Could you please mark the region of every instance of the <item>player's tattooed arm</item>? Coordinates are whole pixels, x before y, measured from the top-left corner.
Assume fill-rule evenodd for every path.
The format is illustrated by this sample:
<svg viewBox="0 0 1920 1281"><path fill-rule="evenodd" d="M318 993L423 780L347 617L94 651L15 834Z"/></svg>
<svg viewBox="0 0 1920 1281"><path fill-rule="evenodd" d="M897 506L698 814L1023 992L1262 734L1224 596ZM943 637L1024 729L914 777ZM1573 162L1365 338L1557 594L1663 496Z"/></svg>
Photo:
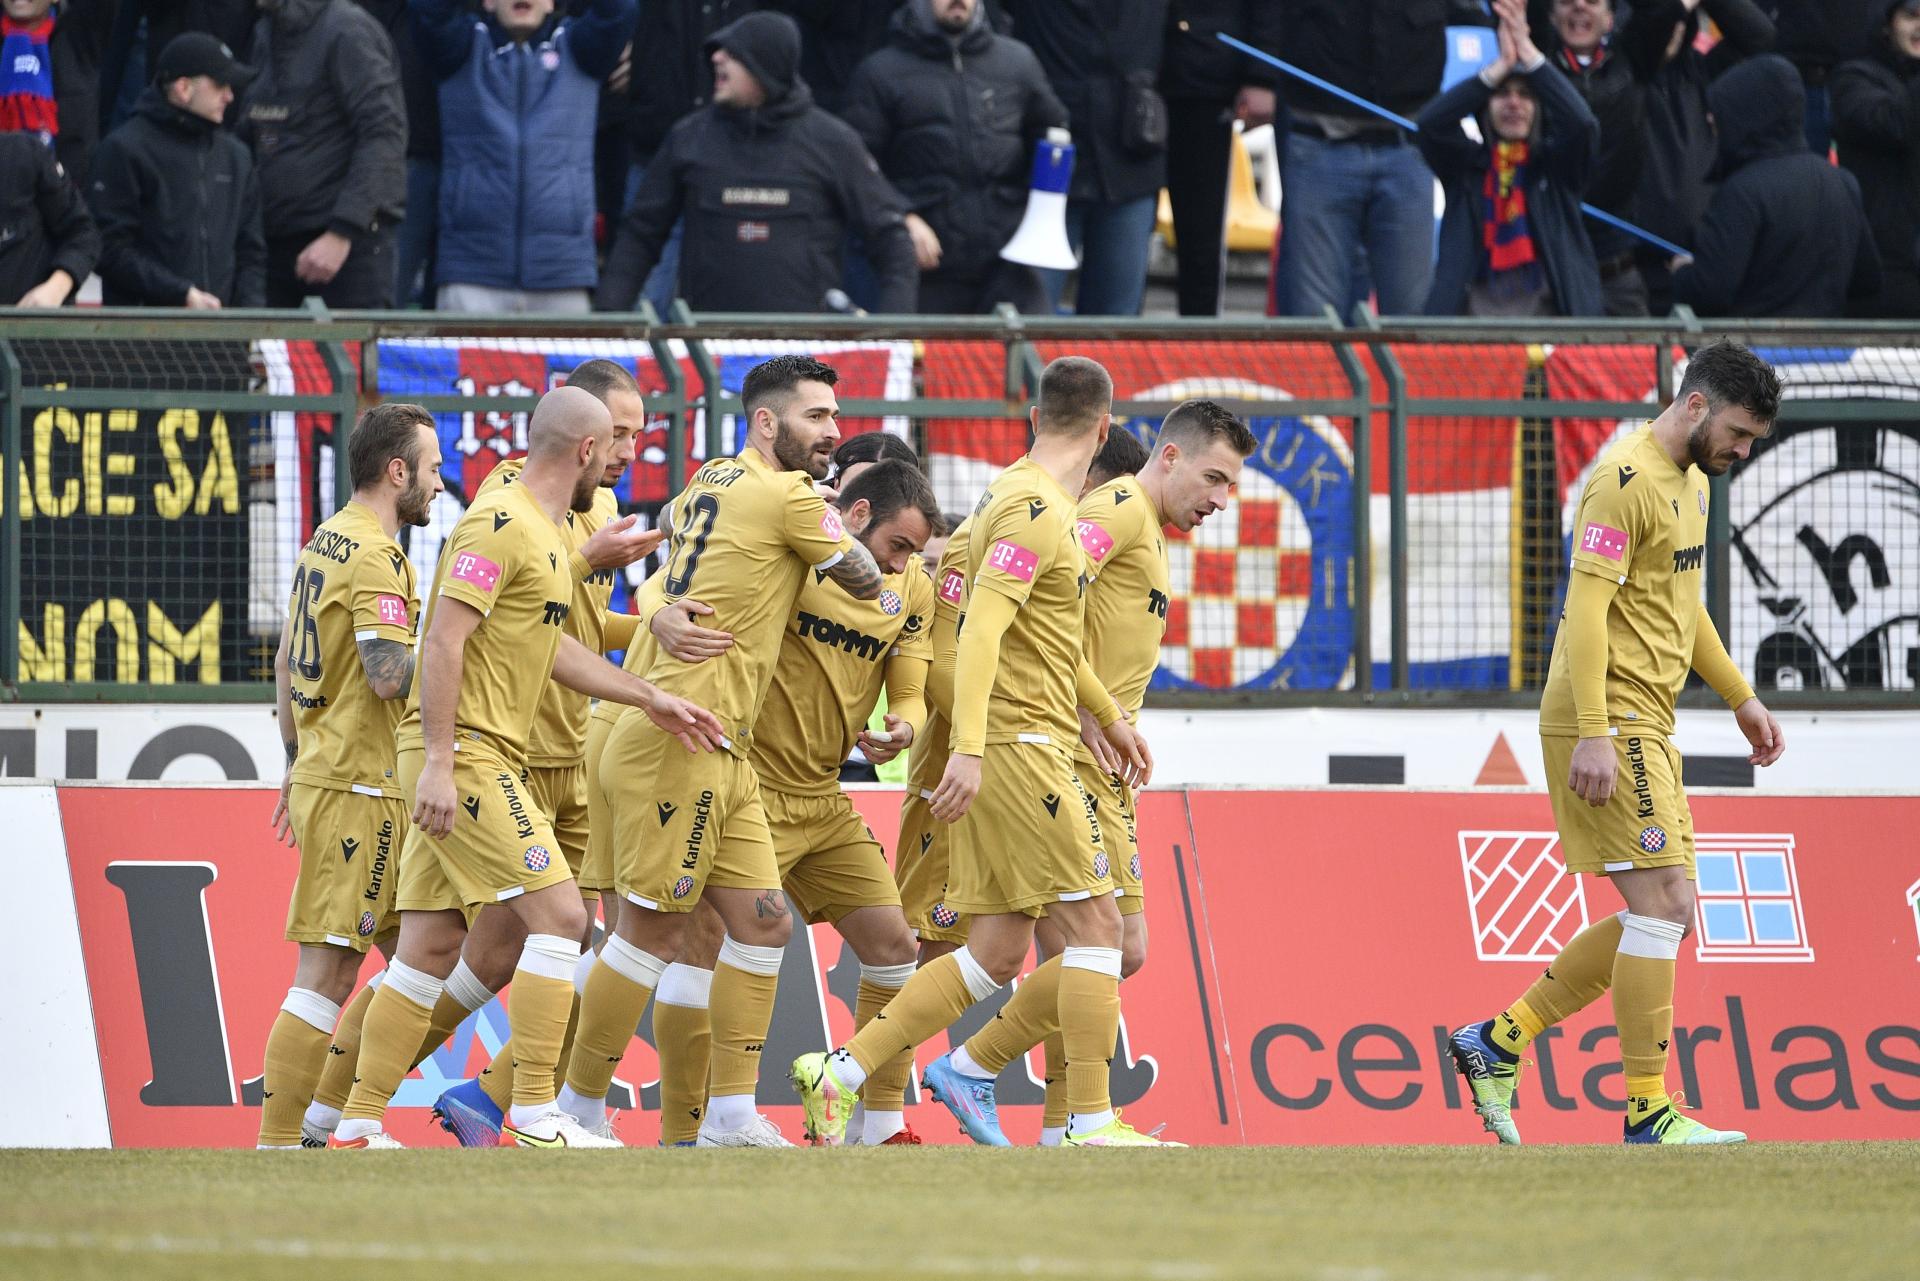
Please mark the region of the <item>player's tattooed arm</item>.
<svg viewBox="0 0 1920 1281"><path fill-rule="evenodd" d="M378 697L385 700L406 698L411 691L415 666L415 655L411 647L402 641L374 638L357 641L357 648L369 686Z"/></svg>
<svg viewBox="0 0 1920 1281"><path fill-rule="evenodd" d="M883 575L873 556L863 544L855 540L847 550L826 572L843 590L856 599L868 600L878 598L882 589Z"/></svg>

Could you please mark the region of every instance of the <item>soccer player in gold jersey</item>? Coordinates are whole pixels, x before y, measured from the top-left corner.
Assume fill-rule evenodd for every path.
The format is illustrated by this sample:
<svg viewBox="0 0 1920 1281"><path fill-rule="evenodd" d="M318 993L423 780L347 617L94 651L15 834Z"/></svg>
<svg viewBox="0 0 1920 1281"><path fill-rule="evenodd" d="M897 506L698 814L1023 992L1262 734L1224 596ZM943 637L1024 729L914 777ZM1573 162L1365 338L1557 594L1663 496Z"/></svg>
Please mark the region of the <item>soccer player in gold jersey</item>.
<svg viewBox="0 0 1920 1281"><path fill-rule="evenodd" d="M1709 508L1709 476L1721 475L1772 429L1781 389L1772 368L1745 347L1722 341L1694 353L1674 400L1655 420L1609 448L1596 463L1583 491L1573 529L1572 571L1541 705L1540 729L1549 790L1567 873L1607 877L1628 907L1580 931L1520 999L1489 1020L1465 1025L1450 1038L1455 1065L1466 1078L1484 1127L1506 1145L1520 1142L1509 1108L1527 1044L1611 989L1627 1094L1626 1143L1723 1144L1745 1141L1743 1132L1710 1128L1684 1113L1665 1085L1678 949L1694 919L1696 870L1692 820L1682 785L1681 757L1671 744L1676 697L1691 670L1699 674L1733 712L1757 766L1770 766L1785 751L1782 730L1729 657L1703 602L1702 577Z"/></svg>
<svg viewBox="0 0 1920 1281"><path fill-rule="evenodd" d="M395 770L393 733L412 683L418 600L414 570L395 537L404 525L424 525L441 486L439 444L432 417L417 405L393 402L369 410L351 432L347 454L354 496L317 529L296 562L287 620L275 658L277 697L288 766L272 821L281 837L300 848L301 860L288 913L286 937L300 946L295 978L267 1039L260 1148L302 1147L302 1115L314 1096L340 1014L370 943L390 954L397 924L392 903L406 812ZM305 1146L325 1146L323 1132L305 1140Z"/></svg>
<svg viewBox="0 0 1920 1281"><path fill-rule="evenodd" d="M753 1104L758 1068L791 921L756 773L750 761L757 716L795 600L810 575L831 578L854 599L873 600L883 592L881 568L813 489L838 439L833 368L795 354L774 358L750 370L741 387L748 444L737 456L708 460L674 503L673 546L660 583L668 605L696 598L712 609L712 626L731 635L733 645L707 661L690 665L662 649L654 655L647 679L713 708L724 727L721 752L683 760L666 752L672 743L641 718L624 714L606 738L599 771L614 823L615 891L626 899L588 979L560 1105L591 1130L601 1123L612 1075L665 969L683 950L690 911L710 896L726 927L710 996L711 1064L701 1143L724 1146L788 1146Z"/></svg>
<svg viewBox="0 0 1920 1281"><path fill-rule="evenodd" d="M1121 926L1088 799L1076 781L1071 754L1079 733L1076 705L1090 705L1136 766L1144 767L1137 737L1082 657L1086 559L1075 536L1074 507L1089 467L1111 424L1112 381L1096 361L1064 356L1043 370L1031 453L995 478L976 510L967 532L972 576L956 653L950 757L929 806L935 819L952 823L948 905L971 918L966 945L920 969L894 1001L840 1050L799 1056L790 1070L812 1133L831 1144L843 1136L853 1096L872 1073L902 1050L919 1044L1017 974L1033 941L1033 920L1044 912L1057 918L1068 941L1057 990L1068 1061L1071 1144L1153 1144L1114 1117L1105 1087L1118 1024Z"/></svg>
<svg viewBox="0 0 1920 1281"><path fill-rule="evenodd" d="M1239 419L1212 400L1182 402L1164 417L1153 452L1136 471L1089 485L1077 509L1076 531L1092 577L1086 593L1085 650L1095 674L1131 722L1136 720L1159 657L1170 593L1165 527L1189 533L1230 501L1256 439ZM1045 1040L1047 1096L1040 1142L1051 1147L1065 1139L1067 1117L1065 1055L1058 1023L1057 966L1042 964L980 1033L926 1070L927 1087L978 1141L1002 1144L993 1085L1002 1069ZM1136 973L1146 960L1147 933L1133 791L1124 767L1084 706L1075 769L1092 794L1123 925L1121 979ZM1067 945L1051 915L1035 925L1041 959L1062 955Z"/></svg>
<svg viewBox="0 0 1920 1281"><path fill-rule="evenodd" d="M585 693L638 706L690 754L711 746L722 734L712 714L619 670L563 632L572 597L571 553L561 529L565 511L589 512L612 446L612 419L606 407L586 390L563 386L543 396L530 419L528 457L518 482L470 505L439 556L422 647L422 674L399 736L397 772L412 796L414 831L403 854L398 900L402 921L398 952L366 1014L354 1085L332 1144L338 1147L397 1147L380 1126L386 1104L416 1056L447 977L454 970L470 917L486 905L506 904L528 932L512 977L516 988L508 1015L518 1061L513 1101L503 1132L521 1145L546 1148L619 1146L614 1138L591 1134L554 1105L555 1070L572 1000L586 914L549 822L528 794L525 756L545 684L555 678ZM635 534L629 521L615 532L641 554L659 541L657 534ZM420 750L405 746L409 721L417 726Z"/></svg>

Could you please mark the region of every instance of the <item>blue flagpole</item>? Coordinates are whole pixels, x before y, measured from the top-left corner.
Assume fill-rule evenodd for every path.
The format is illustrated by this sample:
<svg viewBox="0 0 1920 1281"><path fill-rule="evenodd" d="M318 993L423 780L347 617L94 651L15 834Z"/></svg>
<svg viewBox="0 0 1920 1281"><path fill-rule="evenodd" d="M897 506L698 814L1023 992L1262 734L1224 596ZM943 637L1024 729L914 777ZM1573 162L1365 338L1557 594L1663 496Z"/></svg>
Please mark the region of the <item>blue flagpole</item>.
<svg viewBox="0 0 1920 1281"><path fill-rule="evenodd" d="M1410 132L1419 132L1417 123L1313 74L1225 33L1216 33L1222 42L1283 72ZM1579 208L1588 216L1640 239L1672 255L1692 257L1686 249L1639 226L1590 204L1582 203Z"/></svg>

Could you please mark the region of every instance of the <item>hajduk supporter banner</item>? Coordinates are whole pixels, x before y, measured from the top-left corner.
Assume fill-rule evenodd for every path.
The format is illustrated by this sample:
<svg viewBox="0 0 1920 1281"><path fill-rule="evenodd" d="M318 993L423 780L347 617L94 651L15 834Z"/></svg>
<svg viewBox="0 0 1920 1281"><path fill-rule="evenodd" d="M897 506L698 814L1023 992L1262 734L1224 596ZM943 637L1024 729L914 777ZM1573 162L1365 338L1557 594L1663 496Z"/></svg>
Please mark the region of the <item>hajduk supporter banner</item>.
<svg viewBox="0 0 1920 1281"><path fill-rule="evenodd" d="M1373 677L1377 684L1389 679L1389 443L1387 414L1372 415L1372 468L1368 483L1372 576L1364 585L1356 577L1354 456L1351 423L1321 415L1253 414L1249 423L1258 442L1233 506L1171 543L1172 597L1156 690L1351 688L1356 595L1371 592ZM1514 419L1425 417L1408 423L1409 681L1415 688L1508 688L1514 593L1520 589L1512 558L1517 431ZM1196 397L1264 403L1349 397L1352 390L1331 347L1293 343L1091 341L1036 344L1042 360L1075 353L1102 361L1114 378L1116 399L1174 403ZM1527 389L1530 349L1514 346L1423 345L1396 350L1414 397L1518 399ZM936 489L950 509L967 510L992 476L1026 450L1025 424L1011 421L935 420L928 423L927 443ZM926 342L922 383L926 395L983 398L1004 394L1004 358L996 344ZM1159 416L1117 419L1118 425L1151 442ZM1365 348L1359 350L1376 390L1381 376Z"/></svg>
<svg viewBox="0 0 1920 1281"><path fill-rule="evenodd" d="M1442 1047L1449 1028L1502 1009L1580 928L1621 906L1608 886L1563 876L1548 804L1540 792L1287 791L1149 791L1138 816L1153 954L1122 990L1125 1027L1114 1062L1113 1096L1132 1122L1193 1143L1486 1142ZM1751 795L1696 795L1700 907L1682 952L1669 1079L1712 1124L1746 1129L1758 1140L1920 1138L1920 1023L1911 1000L1920 940L1920 796ZM294 968L280 929L298 857L270 838L271 788L60 787L57 824L26 821L54 792L46 787L0 787L0 821L45 845L34 857L68 867L72 887L48 881L24 914L60 926L76 916L89 1002L5 1006L9 1044L59 1044L69 1060L94 1052L114 1146L250 1145L256 1135L263 1043ZM1605 998L1534 1043L1515 1116L1533 1142L1616 1142L1624 1106L1612 1013ZM859 967L828 926L799 932L788 950L762 1075L760 1104L793 1137L800 1118L782 1071L787 1059L849 1035ZM439 1091L476 1073L507 1034L498 1001L476 1014L403 1085L389 1119L403 1142L447 1144L425 1115ZM658 1135L657 1066L644 1022L616 1076L624 1140L648 1146ZM1015 1143L1037 1138L1042 1066L1037 1052L1002 1075L1000 1112ZM898 791L875 788L854 800L886 847L897 837ZM930 1142L958 1141L942 1108L910 1094L910 1122ZM960 1036L990 1017L1005 992L963 1019ZM84 1097L95 1082L69 1067L67 1095ZM44 1128L17 1137L0 1121L0 1142L47 1142ZM943 1034L918 1052L920 1065L950 1045Z"/></svg>
<svg viewBox="0 0 1920 1281"><path fill-rule="evenodd" d="M1889 412L1884 418L1822 416L1822 403L1911 402L1920 383L1920 351L1905 348L1755 349L1776 368L1794 412L1728 473L1728 501L1732 536L1728 649L1758 688L1914 690L1920 683L1920 421ZM1649 416L1656 412L1652 353L1642 348L1572 347L1552 351L1546 365L1550 395L1613 400L1647 399ZM1557 430L1563 537L1570 537L1579 497L1591 468L1608 446L1645 423L1639 420L1563 420ZM1676 353L1676 380L1685 374L1685 353Z"/></svg>
<svg viewBox="0 0 1920 1281"><path fill-rule="evenodd" d="M610 359L632 371L646 396L659 395L668 384L648 344L611 340L547 341L475 338L382 340L378 350L378 388L384 400L405 400L411 396L536 396L564 383L566 373L587 359ZM427 527L401 534L422 582L431 582L438 551L494 464L524 454L529 413L478 411L437 414L446 488ZM912 394L913 344L902 342L807 343L764 341L718 341L707 344L726 392L737 397L747 371L770 357L791 353L807 354L834 366L840 377L836 389L840 399L904 399ZM321 416L301 413L275 415L276 491L280 502L301 513L300 530L308 531L333 510L333 457L330 428ZM668 417L651 412L633 464L615 491L623 513L636 512L649 522L680 483L669 478ZM262 342L272 390L304 393L331 389L325 370L310 343ZM688 473L705 459L705 413L686 414ZM842 418L843 434L876 429L906 435L904 418ZM700 378L682 343L669 346L691 395L700 390ZM730 413L723 426L731 452L744 446L745 420ZM639 581L644 564L618 578L613 607L624 610L628 588ZM282 583L289 582L298 544L290 542L280 553ZM284 611L285 585L275 598Z"/></svg>

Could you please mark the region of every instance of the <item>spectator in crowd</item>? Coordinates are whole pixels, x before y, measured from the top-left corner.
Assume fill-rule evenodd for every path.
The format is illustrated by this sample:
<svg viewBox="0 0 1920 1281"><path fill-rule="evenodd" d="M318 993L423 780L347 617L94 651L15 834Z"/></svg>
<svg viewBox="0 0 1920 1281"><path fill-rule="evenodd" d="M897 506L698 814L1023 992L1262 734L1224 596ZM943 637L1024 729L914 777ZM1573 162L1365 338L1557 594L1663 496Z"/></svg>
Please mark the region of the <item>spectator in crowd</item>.
<svg viewBox="0 0 1920 1281"><path fill-rule="evenodd" d="M415 42L406 0L357 0L382 26L391 41L400 78L407 127L405 213L395 233L395 305L432 308L441 167L441 140L438 85Z"/></svg>
<svg viewBox="0 0 1920 1281"><path fill-rule="evenodd" d="M715 77L705 44L716 32L761 7L760 0L648 0L640 4L630 46L629 69L624 89L630 100L628 115L632 163L625 180L622 210L632 204L644 177L676 122L709 103ZM663 316L676 292L684 223L676 221L640 293Z"/></svg>
<svg viewBox="0 0 1920 1281"><path fill-rule="evenodd" d="M1276 304L1280 314L1318 316L1330 304L1344 320L1364 297L1356 249L1362 249L1382 314L1418 314L1430 290L1433 258L1432 176L1408 132L1304 81L1285 78L1279 91L1289 110L1289 131L1282 160L1282 221L1275 281ZM1298 67L1403 116L1411 116L1439 92L1446 55L1446 9L1440 4L1409 5L1403 0L1349 0L1331 7L1284 4L1279 52Z"/></svg>
<svg viewBox="0 0 1920 1281"><path fill-rule="evenodd" d="M99 87L102 66L112 39L117 0L69 0L55 9L51 0L0 0L0 132L24 132L52 147L66 174L80 191L86 190L92 146L98 141L102 114Z"/></svg>
<svg viewBox="0 0 1920 1281"><path fill-rule="evenodd" d="M1687 246L1712 194L1711 173L1717 146L1706 103L1706 91L1712 80L1743 58L1768 51L1775 38L1774 25L1754 0L1652 0L1632 19L1669 31L1661 62L1646 91L1646 144L1642 173L1633 204L1632 222L1668 240ZM1671 286L1665 252L1644 244L1635 247L1637 265L1647 290L1650 314L1665 315L1671 308ZM1706 55L1694 47L1703 14L1715 23L1722 37Z"/></svg>
<svg viewBox="0 0 1920 1281"><path fill-rule="evenodd" d="M842 255L849 226L861 231L881 283L880 310L909 313L915 308L917 272L903 204L851 127L815 106L807 83L798 75L799 33L791 19L775 13L751 13L706 42L714 73L713 104L674 125L624 216L594 302L599 309L631 310L677 219L686 217L680 292L695 310L808 312L822 310L844 278Z"/></svg>
<svg viewBox="0 0 1920 1281"><path fill-rule="evenodd" d="M1885 24L1869 57L1841 65L1831 78L1832 126L1840 161L1857 179L1884 273L1881 293L1861 310L1868 315L1890 318L1920 318L1920 0L1882 0Z"/></svg>
<svg viewBox="0 0 1920 1281"><path fill-rule="evenodd" d="M1080 257L1074 310L1081 315L1136 315L1141 309L1158 194L1166 179L1167 112L1156 86L1161 59L1167 0L1010 0L1002 6L1013 16L1015 35L1033 49L1050 84L1068 111L1077 154L1067 210L1068 239ZM1055 303L1065 288L1066 273L1049 271L1043 276Z"/></svg>
<svg viewBox="0 0 1920 1281"><path fill-rule="evenodd" d="M310 293L336 308L381 308L392 305L395 227L405 210L406 115L391 43L375 18L352 0L260 0L265 13L256 27L252 49L259 75L245 99L239 130L253 146L261 191L267 248L267 301L271 307L294 307Z"/></svg>
<svg viewBox="0 0 1920 1281"><path fill-rule="evenodd" d="M91 204L104 242L99 264L105 304L217 309L224 306L259 307L265 304L265 256L260 199L251 153L220 125L237 89L243 89L255 74L212 35L190 31L175 38L158 55L155 82L142 93L134 117L105 138L96 152Z"/></svg>
<svg viewBox="0 0 1920 1281"><path fill-rule="evenodd" d="M770 0L761 7L778 10L793 18L801 33L800 73L814 91L816 104L832 114L844 115L846 96L854 70L863 59L886 43L890 20L904 0Z"/></svg>
<svg viewBox="0 0 1920 1281"><path fill-rule="evenodd" d="M1566 73L1600 124L1600 151L1586 198L1593 206L1623 219L1632 220L1648 142L1646 88L1661 65L1672 25L1640 20L1637 13L1617 31L1613 0L1552 0L1549 33L1534 32L1558 70ZM1637 267L1638 238L1596 220L1588 229L1597 259L1608 316L1647 316L1647 287Z"/></svg>
<svg viewBox="0 0 1920 1281"><path fill-rule="evenodd" d="M1799 73L1806 93L1806 138L1809 149L1823 157L1828 155L1832 144L1829 78L1840 63L1860 56L1869 49L1882 9L1877 0L1770 0L1770 14L1778 30L1774 51L1789 59Z"/></svg>
<svg viewBox="0 0 1920 1281"><path fill-rule="evenodd" d="M1426 309L1429 314L1498 316L1599 315L1603 309L1594 252L1579 207L1591 175L1599 143L1599 125L1577 92L1532 43L1518 0L1502 1L1496 60L1434 99L1418 116L1420 149L1447 192L1437 263ZM1479 123L1479 141L1465 134L1460 122L1469 115Z"/></svg>
<svg viewBox="0 0 1920 1281"><path fill-rule="evenodd" d="M409 0L417 46L439 83L442 142L442 176L436 263L439 311L587 314L596 277L593 170L594 121L602 79L612 70L633 20L633 0L597 0L577 16L553 21L553 0L484 0L485 18L472 14L460 0Z"/></svg>
<svg viewBox="0 0 1920 1281"><path fill-rule="evenodd" d="M1270 52L1279 52L1281 5L1260 0L1170 0L1159 86L1168 104L1167 190L1172 213L1177 269L1177 304L1180 315L1217 316L1224 286L1227 189L1236 119L1250 128L1274 121L1276 72L1267 64L1237 52L1216 38L1224 32Z"/></svg>
<svg viewBox="0 0 1920 1281"><path fill-rule="evenodd" d="M1804 92L1796 68L1778 55L1761 55L1726 72L1708 91L1709 107L1719 133L1719 163L1724 176L1698 231L1693 259L1674 261L1674 297L1705 317L1831 317L1845 314L1849 300L1866 299L1880 288L1880 263L1855 177L1805 149Z"/></svg>
<svg viewBox="0 0 1920 1281"><path fill-rule="evenodd" d="M253 30L258 13L255 0L141 0L140 6L145 18L148 49L162 51L179 35L195 31L209 34L226 46L243 62L248 58Z"/></svg>
<svg viewBox="0 0 1920 1281"><path fill-rule="evenodd" d="M0 304L27 307L56 307L62 305L92 270L100 252L100 238L78 191L51 150L31 133L0 133Z"/></svg>
<svg viewBox="0 0 1920 1281"><path fill-rule="evenodd" d="M1028 313L1047 310L1046 292L1036 269L1002 260L998 254L1017 229L1025 209L1034 143L1051 127L1066 126L1067 112L1049 87L1034 53L1016 40L993 33L978 0L907 0L893 17L889 45L871 54L854 73L843 113L911 208L906 217L920 270L919 307L923 313L981 313L1007 302Z"/></svg>

